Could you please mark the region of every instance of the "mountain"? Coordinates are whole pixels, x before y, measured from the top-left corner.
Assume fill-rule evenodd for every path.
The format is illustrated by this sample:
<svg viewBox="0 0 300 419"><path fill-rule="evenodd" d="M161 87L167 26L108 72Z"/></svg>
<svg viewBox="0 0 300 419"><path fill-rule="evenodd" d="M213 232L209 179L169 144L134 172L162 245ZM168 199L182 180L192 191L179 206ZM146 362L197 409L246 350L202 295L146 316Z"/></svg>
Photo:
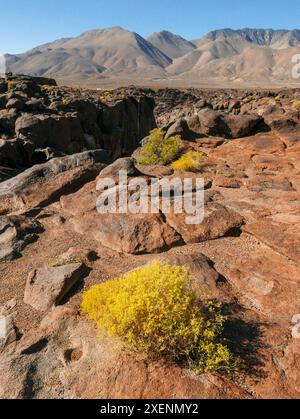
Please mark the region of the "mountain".
<svg viewBox="0 0 300 419"><path fill-rule="evenodd" d="M110 82L113 87L117 79L123 83L155 84L176 83L180 85L187 85L223 83L263 83L267 84L293 82L291 74L293 54L299 54L300 38L300 30L251 29L247 28L238 30L224 29L213 31L199 39L188 41L180 36L167 31L157 32L145 39L136 33L117 27L88 31L77 37L61 39L35 48L23 54L15 55L6 55L8 70L15 73L22 73L40 76L53 77L63 81L78 81L82 84L94 85L99 82Z"/></svg>
<svg viewBox="0 0 300 419"><path fill-rule="evenodd" d="M260 46L266 46L271 47L274 49L283 49L300 45L300 30L284 30L262 29L257 29L245 28L240 30L224 29L213 31L204 37L197 40L192 41L194 45L198 47L202 45L203 41L207 40L216 41L221 40L219 39L228 40L233 38L240 39L240 42L246 42L253 45Z"/></svg>
<svg viewBox="0 0 300 419"><path fill-rule="evenodd" d="M8 66L9 70L15 73L27 73L32 75L52 77L59 77L71 75L92 75L106 73L112 75L138 73L154 75L159 75L163 73L163 69L173 61L150 43L136 33L125 30L119 27L109 28L110 29L88 31L75 38L69 38L63 39L37 47L27 53L15 56L8 56Z"/></svg>
<svg viewBox="0 0 300 419"><path fill-rule="evenodd" d="M180 36L167 31L161 31L153 34L147 38L147 41L163 52L165 54L172 59L175 59L182 56L197 48L192 42L188 41Z"/></svg>
<svg viewBox="0 0 300 419"><path fill-rule="evenodd" d="M175 60L167 69L168 73L173 75L182 76L191 80L198 78L205 78L243 82L266 82L291 81L291 69L292 65L291 60L293 55L299 53L300 37L300 31L296 30L290 31L286 30L256 29L243 29L239 30L225 29L211 32L205 36L197 40L192 41L197 48L190 52L186 55Z"/></svg>

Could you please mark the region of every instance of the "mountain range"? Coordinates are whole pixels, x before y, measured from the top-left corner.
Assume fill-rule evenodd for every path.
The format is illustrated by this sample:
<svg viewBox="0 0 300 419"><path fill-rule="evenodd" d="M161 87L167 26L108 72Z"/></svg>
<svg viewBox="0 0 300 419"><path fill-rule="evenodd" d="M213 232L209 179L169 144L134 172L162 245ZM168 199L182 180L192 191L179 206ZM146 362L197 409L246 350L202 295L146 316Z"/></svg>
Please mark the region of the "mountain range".
<svg viewBox="0 0 300 419"><path fill-rule="evenodd" d="M292 75L292 57L300 52L300 30L244 29L239 30L225 29L213 31L201 38L190 41L168 31L154 33L146 39L135 33L119 27L88 31L77 37L61 39L35 48L25 53L16 55L6 55L7 69L12 72L39 76L52 77L63 80L77 80L83 83L89 81L109 81L118 80L145 83L175 83L192 85L222 83L281 83L285 84L293 82Z"/></svg>

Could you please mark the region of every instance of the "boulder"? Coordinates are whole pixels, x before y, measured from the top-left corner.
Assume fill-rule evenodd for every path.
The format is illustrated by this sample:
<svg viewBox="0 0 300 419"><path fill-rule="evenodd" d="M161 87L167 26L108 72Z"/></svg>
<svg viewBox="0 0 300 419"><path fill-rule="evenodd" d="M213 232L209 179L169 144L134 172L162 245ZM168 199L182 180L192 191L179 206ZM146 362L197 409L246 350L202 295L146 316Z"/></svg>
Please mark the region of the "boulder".
<svg viewBox="0 0 300 419"><path fill-rule="evenodd" d="M62 266L48 267L35 270L30 273L27 280L24 297L24 302L39 311L46 311L60 304L60 303L66 295L82 277L84 272L84 265L80 263L75 263Z"/></svg>
<svg viewBox="0 0 300 419"><path fill-rule="evenodd" d="M239 100L231 100L228 107L229 112L231 112L235 110L239 110L241 107L241 101Z"/></svg>
<svg viewBox="0 0 300 419"><path fill-rule="evenodd" d="M157 257L159 261L173 265L188 266L190 270L190 272L194 279L195 291L199 293L199 299L203 298L203 292L209 295L210 298L215 298L225 300L226 298L219 285L220 274L213 268L212 262L204 255L199 252L190 252L187 254L183 253L176 249L172 249L172 251L164 255Z"/></svg>
<svg viewBox="0 0 300 419"><path fill-rule="evenodd" d="M222 175L217 175L214 179L213 184L218 187L233 189L238 189L242 186L242 182L239 180L235 178L229 177Z"/></svg>
<svg viewBox="0 0 300 419"><path fill-rule="evenodd" d="M41 99L33 98L25 102L26 110L31 111L36 111L45 109L45 105L43 100Z"/></svg>
<svg viewBox="0 0 300 419"><path fill-rule="evenodd" d="M166 140L167 139L173 136L180 135L183 140L187 140L192 139L192 134L189 129L187 122L185 119L181 119L177 121L168 129L168 130L165 136Z"/></svg>
<svg viewBox="0 0 300 419"><path fill-rule="evenodd" d="M300 264L300 222L288 224L277 222L270 220L262 220L245 225L243 229L248 233L255 236L255 237L268 246L298 264Z"/></svg>
<svg viewBox="0 0 300 419"><path fill-rule="evenodd" d="M230 138L234 139L239 138L246 137L250 135L258 124L262 121L262 118L257 115L226 115L223 119L230 133Z"/></svg>
<svg viewBox="0 0 300 419"><path fill-rule="evenodd" d="M29 244L33 242L38 238L37 234L42 231L42 226L37 222L29 222L21 218L11 218L4 216L0 216L0 262L9 261L20 257L23 249Z"/></svg>
<svg viewBox="0 0 300 419"><path fill-rule="evenodd" d="M179 214L172 212L165 214L167 222L174 230L178 232L185 242L186 244L203 242L205 241L217 239L222 237L232 230L240 228L243 223L243 218L237 213L217 203L209 202L205 204L204 220L199 224L187 224L186 219L190 214L185 213Z"/></svg>
<svg viewBox="0 0 300 419"><path fill-rule="evenodd" d="M180 242L181 238L168 224L166 224L161 216L156 214L100 214L96 212L92 212L81 216L75 217L71 221L76 232L84 235L88 234L103 245L118 252L130 254L137 254L158 253Z"/></svg>
<svg viewBox="0 0 300 419"><path fill-rule="evenodd" d="M9 109L14 109L18 110L18 111L23 109L25 104L23 100L17 98L13 99L15 98L8 100L8 102L6 104L6 108Z"/></svg>
<svg viewBox="0 0 300 419"><path fill-rule="evenodd" d="M134 161L132 158L121 158L117 160L112 164L105 168L100 172L100 176L103 177L112 177L119 176L119 172L122 171L126 171L128 176L137 176L139 173L135 166Z"/></svg>
<svg viewBox="0 0 300 419"><path fill-rule="evenodd" d="M206 108L187 120L188 126L190 130L197 134L201 134L211 136L217 136L232 139L245 137L251 134L254 129L262 119L260 116L254 115L228 115Z"/></svg>
<svg viewBox="0 0 300 419"><path fill-rule="evenodd" d="M15 127L15 123L18 117L18 113L16 109L5 109L0 111L0 128L1 128L8 131L13 131Z"/></svg>
<svg viewBox="0 0 300 419"><path fill-rule="evenodd" d="M36 115L32 114L24 114L16 120L15 130L17 138L27 139L34 143L37 148L44 148L48 146L56 148L63 152L70 153L79 152L85 142L84 134L79 119L74 116L66 116L46 115L40 114Z"/></svg>
<svg viewBox="0 0 300 419"><path fill-rule="evenodd" d="M12 211L23 211L27 208L32 208L40 205L52 199L59 199L62 194L74 192L74 189L79 188L85 183L96 177L101 169L111 162L106 152L102 150L95 150L54 159L46 163L35 166L23 172L17 176L0 184L0 214L6 214Z"/></svg>

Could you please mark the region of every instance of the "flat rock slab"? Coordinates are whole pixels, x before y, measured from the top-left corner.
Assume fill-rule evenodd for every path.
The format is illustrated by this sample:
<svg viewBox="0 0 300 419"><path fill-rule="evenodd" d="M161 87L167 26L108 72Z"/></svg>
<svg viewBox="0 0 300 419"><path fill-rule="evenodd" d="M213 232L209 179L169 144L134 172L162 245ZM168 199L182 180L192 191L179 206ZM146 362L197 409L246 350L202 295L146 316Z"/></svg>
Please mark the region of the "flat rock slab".
<svg viewBox="0 0 300 419"><path fill-rule="evenodd" d="M39 311L46 311L59 304L65 296L82 277L84 270L84 264L79 263L78 263L55 267L48 267L32 271L28 277L25 290L24 302Z"/></svg>
<svg viewBox="0 0 300 419"><path fill-rule="evenodd" d="M299 300L297 297L300 293L300 267L289 261L284 257L265 247L261 250L253 251L247 260L242 263L237 259L236 264L232 264L228 272L227 277L230 283L239 293L243 301L245 306L267 316L271 322L275 322L288 328L290 327L292 317L299 312Z"/></svg>
<svg viewBox="0 0 300 419"><path fill-rule="evenodd" d="M300 264L300 224L291 224L277 223L267 220L263 220L255 223L248 224L244 227L244 231L248 232L279 253L283 255L292 260L298 264Z"/></svg>

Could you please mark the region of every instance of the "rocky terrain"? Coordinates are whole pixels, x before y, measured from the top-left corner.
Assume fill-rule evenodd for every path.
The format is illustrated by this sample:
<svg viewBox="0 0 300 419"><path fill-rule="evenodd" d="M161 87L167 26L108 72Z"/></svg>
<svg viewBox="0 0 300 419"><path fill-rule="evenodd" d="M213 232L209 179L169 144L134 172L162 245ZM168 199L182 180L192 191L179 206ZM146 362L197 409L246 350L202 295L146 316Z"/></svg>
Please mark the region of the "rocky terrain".
<svg viewBox="0 0 300 419"><path fill-rule="evenodd" d="M214 31L198 39L190 41L167 31L152 34L146 40L136 33L117 27L104 29L99 29L85 32L77 37L60 39L37 47L25 53L16 55L5 54L7 71L35 76L54 77L64 84L85 86L94 88L127 85L134 75L135 84L143 86L172 86L176 87L201 86L266 86L281 86L292 85L297 86L298 80L292 77L293 56L299 53L300 30L245 29L239 30L225 29Z"/></svg>
<svg viewBox="0 0 300 419"><path fill-rule="evenodd" d="M300 341L293 334L292 318L300 312L300 94L298 90L157 90L129 88L105 92L57 87L54 80L21 76L0 81L0 163L1 169L0 198L0 315L6 326L0 337L0 398L15 398L292 398L300 398ZM231 376L225 377L210 374L198 375L162 360L154 360L125 348L115 348L110 341L99 341L94 327L78 314L83 292L93 285L128 272L155 259L189 266L198 283L224 304L228 317L225 332L232 351L243 359L243 367ZM205 182L205 215L202 225L192 226L186 224L185 217L168 213L138 215L128 214L99 214L96 210L98 180L108 176L116 177L121 169L127 169L131 179L140 178L161 180L175 175L194 178L201 177ZM140 166L135 159L141 142L155 126L164 128L169 136L180 133L184 150L204 151L205 155L196 173L175 172L170 166Z"/></svg>

